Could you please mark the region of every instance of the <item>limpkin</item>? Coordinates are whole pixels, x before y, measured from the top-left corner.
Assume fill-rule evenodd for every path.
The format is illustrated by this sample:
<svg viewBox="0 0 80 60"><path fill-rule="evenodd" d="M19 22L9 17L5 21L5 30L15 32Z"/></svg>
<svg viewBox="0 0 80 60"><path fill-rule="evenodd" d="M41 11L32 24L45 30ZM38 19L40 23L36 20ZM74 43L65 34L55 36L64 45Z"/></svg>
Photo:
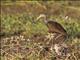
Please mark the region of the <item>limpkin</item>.
<svg viewBox="0 0 80 60"><path fill-rule="evenodd" d="M37 21L40 20L40 18L43 18L43 21L47 26L49 31L49 33L56 33L55 39L54 43L59 43L65 41L65 40L67 37L67 33L65 29L63 28L61 24L57 22L52 20L48 20L46 16L47 15L41 14L37 19ZM42 20L42 19L41 19L41 20Z"/></svg>

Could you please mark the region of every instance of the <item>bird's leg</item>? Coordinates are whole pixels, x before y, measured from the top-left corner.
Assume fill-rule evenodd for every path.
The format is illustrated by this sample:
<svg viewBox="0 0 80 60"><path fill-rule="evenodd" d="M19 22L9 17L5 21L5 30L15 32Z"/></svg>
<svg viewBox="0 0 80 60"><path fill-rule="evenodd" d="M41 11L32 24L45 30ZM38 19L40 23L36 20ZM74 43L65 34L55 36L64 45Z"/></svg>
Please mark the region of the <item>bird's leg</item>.
<svg viewBox="0 0 80 60"><path fill-rule="evenodd" d="M54 39L57 40L60 36L61 38L62 34L58 34L58 36Z"/></svg>

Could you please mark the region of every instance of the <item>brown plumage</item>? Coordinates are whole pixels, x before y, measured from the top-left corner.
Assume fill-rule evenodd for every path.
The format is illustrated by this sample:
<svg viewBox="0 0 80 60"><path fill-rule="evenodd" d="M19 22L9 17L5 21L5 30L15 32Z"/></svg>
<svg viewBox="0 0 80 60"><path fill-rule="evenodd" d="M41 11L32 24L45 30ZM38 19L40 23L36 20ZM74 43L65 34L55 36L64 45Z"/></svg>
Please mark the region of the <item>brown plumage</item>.
<svg viewBox="0 0 80 60"><path fill-rule="evenodd" d="M63 35L66 35L67 34L65 30L59 23L52 21L48 21L47 24L48 29L49 27L49 32L52 33L59 33Z"/></svg>
<svg viewBox="0 0 80 60"><path fill-rule="evenodd" d="M49 32L50 33L56 33L55 40L56 41L58 41L55 43L58 43L65 40L67 36L67 32L66 31L62 26L62 25L57 22L51 20L47 20L46 16L42 14L43 15L41 15L36 19L39 20L39 18L43 18L41 17L45 18L43 20L46 25L47 25Z"/></svg>

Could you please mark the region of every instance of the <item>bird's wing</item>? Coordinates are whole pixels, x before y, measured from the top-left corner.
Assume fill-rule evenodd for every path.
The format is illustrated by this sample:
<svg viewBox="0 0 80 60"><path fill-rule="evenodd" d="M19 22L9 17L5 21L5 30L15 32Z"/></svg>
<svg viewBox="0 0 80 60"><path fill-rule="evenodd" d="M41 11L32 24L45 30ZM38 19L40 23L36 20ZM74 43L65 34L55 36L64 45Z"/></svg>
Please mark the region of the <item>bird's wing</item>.
<svg viewBox="0 0 80 60"><path fill-rule="evenodd" d="M52 21L48 21L47 25L48 23L47 27L48 26L51 31L64 34L66 33L66 31L59 23Z"/></svg>

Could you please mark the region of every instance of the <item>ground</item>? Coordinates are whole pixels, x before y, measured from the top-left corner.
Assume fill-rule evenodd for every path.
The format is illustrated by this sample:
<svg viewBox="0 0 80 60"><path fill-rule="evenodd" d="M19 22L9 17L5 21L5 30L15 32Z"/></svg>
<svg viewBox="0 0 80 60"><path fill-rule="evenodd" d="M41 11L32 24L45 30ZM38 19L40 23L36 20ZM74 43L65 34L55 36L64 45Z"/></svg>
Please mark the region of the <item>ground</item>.
<svg viewBox="0 0 80 60"><path fill-rule="evenodd" d="M13 2L9 1L11 2L1 2L1 16L0 14L1 22L1 30L0 34L1 38L1 48L0 46L1 53L0 58L1 56L1 60L61 60L59 59L64 60L80 60L80 20L79 22L80 18L80 13L79 15L80 11L80 2L70 1L56 1L58 2L54 1L50 2L50 1L45 2L43 1L30 1L18 2L20 1ZM37 20L35 19L41 14L45 14L47 15L49 19L54 20L61 24L65 30L66 30L68 34L68 38L65 44L66 44L70 47L68 47L70 51L69 53L68 51L68 55L59 57L60 56L57 56L52 46L52 50L51 48L52 44L47 45L47 42L49 42L49 39L46 38L52 38L49 36L47 36L48 32L48 28L46 26L42 21L39 21L35 23L33 22Z"/></svg>

